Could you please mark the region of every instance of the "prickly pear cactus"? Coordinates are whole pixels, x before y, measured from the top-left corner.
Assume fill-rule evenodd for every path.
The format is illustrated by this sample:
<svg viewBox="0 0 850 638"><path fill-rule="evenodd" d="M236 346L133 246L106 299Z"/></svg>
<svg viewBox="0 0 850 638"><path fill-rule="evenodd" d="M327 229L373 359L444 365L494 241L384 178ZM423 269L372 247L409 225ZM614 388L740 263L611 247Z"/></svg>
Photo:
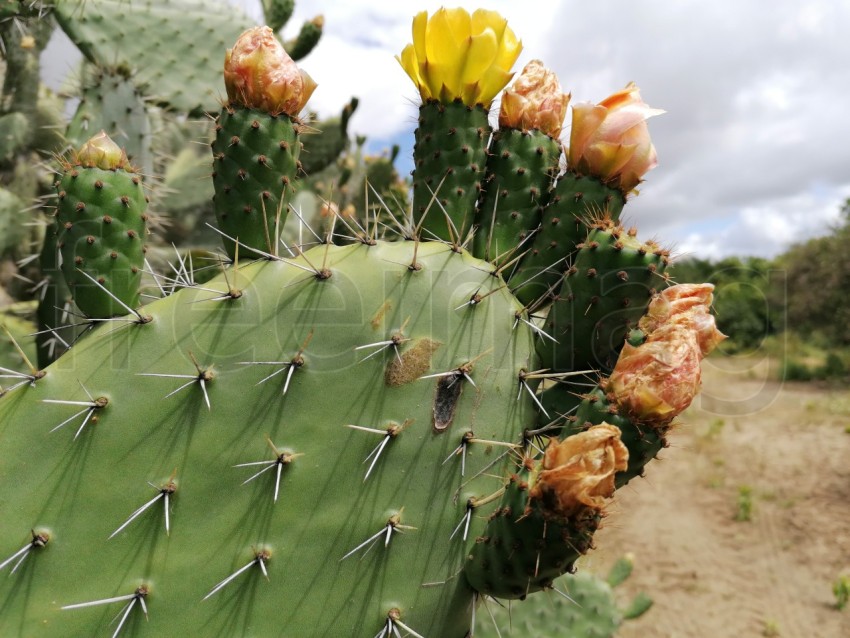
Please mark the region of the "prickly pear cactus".
<svg viewBox="0 0 850 638"><path fill-rule="evenodd" d="M316 84L296 66L269 28L250 29L225 54L226 103L219 118L213 147L215 207L227 259L214 260L221 274L200 284L181 256L165 275L105 244L118 241L101 207L108 182L130 178L113 165L81 180L85 159L60 180L58 242L101 252L62 254L86 333L44 371L30 364L4 371L14 384L0 392L0 486L0 635L59 637L104 635L461 637L474 635L484 601L551 592L588 550L617 488L641 474L699 388L699 362L721 338L709 313L711 286L666 286L666 251L617 226L613 215L576 216L555 260L538 271L554 278L531 300L514 293L532 290L521 266L540 238L552 242L546 208L588 182L625 200L655 160L645 121L652 114L631 85L598 105L575 105L566 173L555 176L556 136L566 111L566 97L545 69L520 77L502 101L499 132L488 145L487 108L507 82L521 45L502 17L491 11L442 10L414 18L414 40L398 58L424 98L416 144L413 207L404 213L327 202L323 229L301 228L295 245L281 232L293 192L300 188L300 113ZM585 606L565 609L560 621L578 632L611 625L602 596L581 578L566 586ZM85 271L90 257L100 269L113 252L152 279L143 296L138 283L116 285L110 271ZM629 139L611 139L608 118L630 118ZM97 283L97 296L85 301L80 294L80 276ZM517 198L485 191L507 182L518 188ZM119 207L138 210L134 197L120 190ZM474 241L482 228L499 246ZM95 224L99 234L75 228Z"/></svg>

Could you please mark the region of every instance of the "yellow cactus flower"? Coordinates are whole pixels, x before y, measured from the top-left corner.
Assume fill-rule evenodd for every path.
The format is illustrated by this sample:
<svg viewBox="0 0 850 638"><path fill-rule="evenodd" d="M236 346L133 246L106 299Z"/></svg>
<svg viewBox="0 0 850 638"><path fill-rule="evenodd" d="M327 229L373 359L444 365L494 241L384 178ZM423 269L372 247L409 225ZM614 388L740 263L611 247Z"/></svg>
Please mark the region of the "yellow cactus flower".
<svg viewBox="0 0 850 638"><path fill-rule="evenodd" d="M568 167L575 172L596 177L627 194L639 184L644 174L657 165L657 155L650 138L646 120L665 111L651 108L641 99L638 88L633 82L622 90L608 97L597 105L586 103L573 106L572 124L568 157Z"/></svg>
<svg viewBox="0 0 850 638"><path fill-rule="evenodd" d="M254 108L276 115L284 113L293 117L300 112L317 86L310 76L298 67L286 52L269 27L254 27L244 32L238 39L233 48L226 51L224 69L224 78L228 99L249 108Z"/></svg>
<svg viewBox="0 0 850 638"><path fill-rule="evenodd" d="M413 21L413 43L406 46L397 59L418 88L423 101L438 100L447 103L459 99L469 106L480 104L488 108L496 95L512 78L511 69L523 47L505 20L498 12L479 9L470 15L466 10L441 8L429 18L427 11L418 12Z"/></svg>
<svg viewBox="0 0 850 638"><path fill-rule="evenodd" d="M627 470L629 454L628 450L621 440L620 429L604 422L560 441L552 440L546 448L539 473L529 493L530 498L541 502L544 513L554 517L569 518L587 507L600 512L614 493L616 472Z"/></svg>
<svg viewBox="0 0 850 638"><path fill-rule="evenodd" d="M556 140L560 135L570 98L570 94L562 92L558 79L554 72L544 67L540 60L531 60L511 86L506 89L502 97L499 118L499 127L518 129L524 131L539 130Z"/></svg>

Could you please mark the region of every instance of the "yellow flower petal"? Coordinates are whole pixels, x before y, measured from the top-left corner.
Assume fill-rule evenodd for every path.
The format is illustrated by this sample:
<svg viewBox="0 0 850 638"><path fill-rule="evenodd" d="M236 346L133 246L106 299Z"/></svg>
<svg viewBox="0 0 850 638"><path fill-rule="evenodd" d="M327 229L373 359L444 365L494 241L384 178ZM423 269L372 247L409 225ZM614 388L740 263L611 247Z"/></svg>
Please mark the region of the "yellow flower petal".
<svg viewBox="0 0 850 638"><path fill-rule="evenodd" d="M443 12L452 36L456 42L461 42L475 33L472 29L471 18L469 14L466 10L459 8L453 9L441 9L438 13Z"/></svg>
<svg viewBox="0 0 850 638"><path fill-rule="evenodd" d="M568 162L570 166L577 166L584 153L587 144L606 117L607 111L605 107L589 103L573 104L572 113L572 123L570 135L570 143L568 151Z"/></svg>
<svg viewBox="0 0 850 638"><path fill-rule="evenodd" d="M421 89L422 83L414 45L408 44L396 58L399 62L404 70L408 75L417 87Z"/></svg>
<svg viewBox="0 0 850 638"><path fill-rule="evenodd" d="M481 103L488 106L499 92L508 84L514 75L494 65L489 68L478 83L480 88L479 95L474 103Z"/></svg>
<svg viewBox="0 0 850 638"><path fill-rule="evenodd" d="M413 45L416 57L420 63L425 61L427 57L426 48L427 27L428 21L427 11L420 11L414 18L412 27Z"/></svg>
<svg viewBox="0 0 850 638"><path fill-rule="evenodd" d="M427 60L440 65L447 64L458 64L460 53L459 43L454 36L450 19L446 10L440 10L429 20L425 44Z"/></svg>
<svg viewBox="0 0 850 638"><path fill-rule="evenodd" d="M471 25L473 34L482 32L487 28L493 29L497 39L501 41L507 26L507 20L501 16L498 12L490 10L478 9L471 15Z"/></svg>
<svg viewBox="0 0 850 638"><path fill-rule="evenodd" d="M495 61L498 65L506 70L510 70L518 58L523 48L522 43L518 41L514 33L510 28L506 28L500 41L499 55Z"/></svg>
<svg viewBox="0 0 850 638"><path fill-rule="evenodd" d="M469 38L469 47L460 79L461 84L472 83L479 79L487 70L492 64L498 52L498 42L495 33L490 29L486 29L483 33Z"/></svg>

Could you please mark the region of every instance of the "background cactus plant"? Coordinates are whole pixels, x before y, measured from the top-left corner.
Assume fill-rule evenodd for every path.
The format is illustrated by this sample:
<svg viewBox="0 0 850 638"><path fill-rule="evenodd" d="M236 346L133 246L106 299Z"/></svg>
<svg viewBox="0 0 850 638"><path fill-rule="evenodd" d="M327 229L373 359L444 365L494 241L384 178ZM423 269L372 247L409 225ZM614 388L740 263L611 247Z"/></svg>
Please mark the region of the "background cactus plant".
<svg viewBox="0 0 850 638"><path fill-rule="evenodd" d="M487 167L486 107L508 80L519 46L503 18L492 12L418 14L412 43L399 58L425 99L416 141L413 210L370 210L353 197L347 219L327 201L330 218L323 228L308 228L295 244L280 241L278 218L287 213L287 191L302 187L298 135L307 82L278 44L257 67L254 46L226 57L254 61L225 68L229 101L218 121L213 151L216 212L228 257L211 260L219 274L201 284L182 255L165 272L145 263L150 278L140 306L135 286L115 287L108 274L94 273L93 300L81 302L79 253L61 254L84 334L52 366L8 368L15 389L0 397L0 470L8 514L0 518L1 601L0 630L25 635L327 635L340 631L363 636L464 636L473 634L477 608L486 597L519 598L550 588L589 548L615 488L638 475L662 445L671 421L698 385L698 361L718 339L706 310L710 293L681 305L682 295L661 296L667 252L634 236L603 215L569 241L578 254L569 268L561 255L545 269L560 275L541 295L525 301L513 293L529 283L514 281L519 245L483 260L470 255L481 201L500 205L477 192L495 181L497 167ZM87 246L114 240L104 218L135 224L141 219L141 185L115 165L82 182L85 195L67 196L84 165L59 180L58 241L73 234L78 215L91 213L100 226L79 236ZM483 44L448 62L450 68L480 67L486 82L448 86L427 62L442 28L464 23ZM671 372L689 383L690 395L671 397L617 358L624 347L631 361L674 347L686 354ZM128 180L138 191L97 205L136 209L132 220L87 205L108 182ZM524 134L496 136L501 153L529 154ZM164 84L157 91L165 104L193 111L198 94L180 98ZM565 179L593 178L606 185L591 164L577 164ZM597 389L573 402L573 377L598 383ZM135 276L141 269L141 225L133 263L115 262ZM174 6L141 7L142 23ZM86 44L92 54L109 45L99 33ZM553 160L547 157L543 179L551 183Z"/></svg>

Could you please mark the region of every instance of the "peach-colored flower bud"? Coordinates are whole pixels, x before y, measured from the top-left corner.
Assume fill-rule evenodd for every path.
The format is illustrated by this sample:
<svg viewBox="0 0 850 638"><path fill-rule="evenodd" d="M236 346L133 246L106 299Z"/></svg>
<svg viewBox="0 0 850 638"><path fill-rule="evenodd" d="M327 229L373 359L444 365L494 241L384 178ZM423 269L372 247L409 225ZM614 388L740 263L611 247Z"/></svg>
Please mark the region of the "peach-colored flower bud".
<svg viewBox="0 0 850 638"><path fill-rule="evenodd" d="M590 103L573 105L572 125L568 155L568 168L581 174L594 176L627 194L640 183L643 175L657 164L656 152L650 138L646 120L665 111L651 108L641 100L638 87L632 82L626 88L608 97L597 105Z"/></svg>
<svg viewBox="0 0 850 638"><path fill-rule="evenodd" d="M300 112L316 88L316 84L308 74L299 68L286 52L270 28L265 26L248 29L240 36L233 48L226 51L224 69L224 78L228 98L246 107L259 109L274 115L282 113L294 116Z"/></svg>
<svg viewBox="0 0 850 638"><path fill-rule="evenodd" d="M125 153L105 132L101 131L85 143L76 155L77 162L84 167L112 170L127 167L129 163Z"/></svg>
<svg viewBox="0 0 850 638"><path fill-rule="evenodd" d="M658 426L665 426L689 406L700 387L700 362L725 336L716 329L714 317L709 313L713 287L709 284L685 284L670 287L654 297L645 316L639 321L639 326L647 335L646 341L640 346L625 344L605 389L614 395L615 401L636 419Z"/></svg>
<svg viewBox="0 0 850 638"><path fill-rule="evenodd" d="M525 67L513 84L505 90L502 96L499 118L499 127L518 129L524 131L539 130L556 140L560 135L570 98L570 94L563 93L556 75L538 60L532 60Z"/></svg>
<svg viewBox="0 0 850 638"><path fill-rule="evenodd" d="M701 284L681 284L669 287L658 294L651 301L646 314L639 322L639 328L648 335L664 324L674 323L688 326L694 331L703 355L709 354L726 336L717 330L714 317L710 313L710 308L713 301L713 285L706 283Z"/></svg>
<svg viewBox="0 0 850 638"><path fill-rule="evenodd" d="M575 515L585 508L601 510L615 492L615 472L627 470L629 451L620 439L620 429L605 422L561 441L552 440L545 451L542 466L529 493L530 498L541 502L544 513L554 517L567 518Z"/></svg>
<svg viewBox="0 0 850 638"><path fill-rule="evenodd" d="M616 366L609 378L606 390L614 395L616 403L627 411L633 418L659 426L667 424L688 407L700 388L700 364L702 353L693 331L674 325L668 325L653 333L654 339L648 338L645 343L637 347L626 344L620 354Z"/></svg>

